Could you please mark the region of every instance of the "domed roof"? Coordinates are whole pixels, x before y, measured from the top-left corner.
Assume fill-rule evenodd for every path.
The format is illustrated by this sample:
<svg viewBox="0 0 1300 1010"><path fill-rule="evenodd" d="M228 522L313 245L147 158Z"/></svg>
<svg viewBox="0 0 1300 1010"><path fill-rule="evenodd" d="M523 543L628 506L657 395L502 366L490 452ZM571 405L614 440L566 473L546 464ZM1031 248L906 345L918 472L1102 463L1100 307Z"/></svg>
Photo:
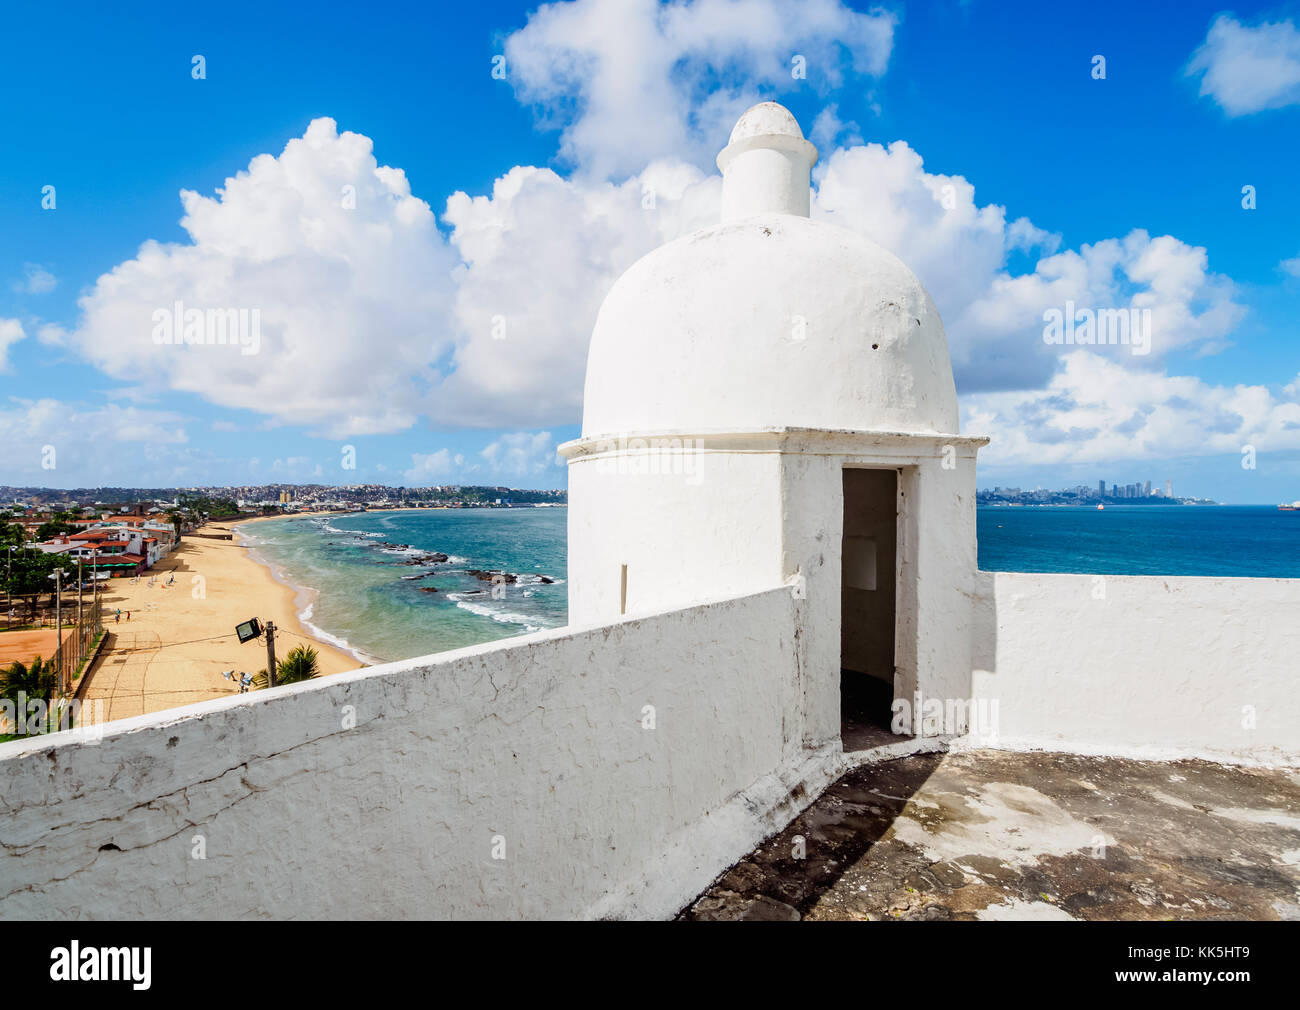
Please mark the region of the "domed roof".
<svg viewBox="0 0 1300 1010"><path fill-rule="evenodd" d="M816 155L787 109L767 102L744 113L719 161L724 173L724 221L662 246L637 262L614 284L601 307L591 341L585 391L583 437L635 432L741 430L787 427L955 434L958 430L957 402L944 330L935 304L914 274L892 254L857 233L808 218L808 169Z"/></svg>
<svg viewBox="0 0 1300 1010"><path fill-rule="evenodd" d="M757 136L776 135L785 135L803 139L803 133L792 113L779 103L765 102L753 106L743 114L734 127L729 139L730 143Z"/></svg>

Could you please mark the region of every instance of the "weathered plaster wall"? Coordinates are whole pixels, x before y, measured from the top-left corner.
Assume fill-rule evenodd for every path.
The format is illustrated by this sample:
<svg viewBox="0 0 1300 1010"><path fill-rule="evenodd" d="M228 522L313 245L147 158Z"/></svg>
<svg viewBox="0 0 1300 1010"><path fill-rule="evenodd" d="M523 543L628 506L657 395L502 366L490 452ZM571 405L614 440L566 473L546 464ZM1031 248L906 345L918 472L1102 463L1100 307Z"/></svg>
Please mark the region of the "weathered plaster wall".
<svg viewBox="0 0 1300 1010"><path fill-rule="evenodd" d="M998 701L998 747L1033 747L1154 757L1197 756L1236 761L1300 764L1300 580L1000 573L979 573L974 695Z"/></svg>
<svg viewBox="0 0 1300 1010"><path fill-rule="evenodd" d="M835 775L836 748L813 753L799 747L796 601L786 587L604 627L554 631L111 724L100 743L74 742L68 734L0 745L0 918L128 917L398 917L501 918L670 914L746 850L798 813ZM642 728L647 704L655 707L655 729ZM493 859L493 844L504 844L505 860ZM207 859L192 858L202 835Z"/></svg>
<svg viewBox="0 0 1300 1010"><path fill-rule="evenodd" d="M779 460L775 452L734 453L711 450L707 436L670 436L609 440L610 449L574 459L569 466L570 500L568 516L569 620L581 624L618 620L622 614L622 567L626 565L626 614L643 614L692 604L702 599L750 592L782 582L779 560L780 529Z"/></svg>

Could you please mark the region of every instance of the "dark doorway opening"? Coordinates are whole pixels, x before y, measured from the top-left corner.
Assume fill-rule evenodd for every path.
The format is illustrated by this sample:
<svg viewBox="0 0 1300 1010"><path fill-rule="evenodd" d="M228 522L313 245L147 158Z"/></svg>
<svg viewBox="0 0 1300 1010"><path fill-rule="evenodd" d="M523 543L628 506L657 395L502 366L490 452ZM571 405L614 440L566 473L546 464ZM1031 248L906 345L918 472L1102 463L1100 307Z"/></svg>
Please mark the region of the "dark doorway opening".
<svg viewBox="0 0 1300 1010"><path fill-rule="evenodd" d="M896 740L890 732L894 694L897 571L898 471L848 468L843 470L843 499L844 503L841 584L841 680L842 740L845 750L857 750Z"/></svg>

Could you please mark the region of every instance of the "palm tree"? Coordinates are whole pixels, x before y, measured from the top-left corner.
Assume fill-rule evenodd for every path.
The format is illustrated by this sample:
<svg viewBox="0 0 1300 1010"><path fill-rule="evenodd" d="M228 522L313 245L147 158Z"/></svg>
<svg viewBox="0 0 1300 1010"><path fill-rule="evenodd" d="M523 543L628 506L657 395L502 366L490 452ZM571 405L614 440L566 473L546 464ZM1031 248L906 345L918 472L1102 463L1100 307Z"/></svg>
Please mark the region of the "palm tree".
<svg viewBox="0 0 1300 1010"><path fill-rule="evenodd" d="M319 675L320 670L317 651L310 646L298 645L291 650L285 658L277 663L277 686L307 680ZM268 680L265 668L255 675L252 686L256 689L268 687Z"/></svg>
<svg viewBox="0 0 1300 1010"><path fill-rule="evenodd" d="M313 648L305 645L298 645L291 650L285 659L277 664L277 683L292 683L312 678L319 674L318 652Z"/></svg>
<svg viewBox="0 0 1300 1010"><path fill-rule="evenodd" d="M53 713L53 703L57 679L57 672L53 663L45 663L38 655L29 666L15 660L6 668L0 671L0 697L13 703L17 720L26 719L26 712L18 707L33 700L41 699L51 706L47 718L47 726L39 732L49 728L48 721Z"/></svg>

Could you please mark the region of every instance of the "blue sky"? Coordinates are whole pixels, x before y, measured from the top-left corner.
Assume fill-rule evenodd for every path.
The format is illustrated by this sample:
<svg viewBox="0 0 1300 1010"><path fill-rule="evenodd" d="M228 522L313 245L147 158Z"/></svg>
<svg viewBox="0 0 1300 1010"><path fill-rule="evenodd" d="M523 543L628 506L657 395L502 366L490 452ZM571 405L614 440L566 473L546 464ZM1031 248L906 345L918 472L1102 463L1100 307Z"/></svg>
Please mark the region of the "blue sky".
<svg viewBox="0 0 1300 1010"><path fill-rule="evenodd" d="M932 2L876 5L581 0L549 6L389 4L377 13L352 5L229 4L207 13L138 4L128 18L88 3L11 10L0 43L5 155L0 165L0 483L63 486L309 481L564 486L553 446L578 434L585 344L603 291L639 255L716 214L715 154L740 110L768 97L787 103L821 150L815 212L872 235L916 270L944 311L967 431L995 439L981 457L981 486L1174 480L1176 491L1250 503L1300 498L1300 194L1300 36L1295 5ZM1041 312L1065 299L1096 308L1155 305L1154 353L1044 346ZM150 338L151 310L175 302L259 307L266 336L256 356L225 348L159 348ZM356 188L356 207L317 212L312 201ZM660 211L649 221L640 203L647 185L658 191ZM806 57L807 78L790 77L791 55ZM1242 186L1254 186L1256 209L1243 209ZM42 208L42 187L53 185L56 208ZM493 77L493 57L505 55L505 79Z"/></svg>

